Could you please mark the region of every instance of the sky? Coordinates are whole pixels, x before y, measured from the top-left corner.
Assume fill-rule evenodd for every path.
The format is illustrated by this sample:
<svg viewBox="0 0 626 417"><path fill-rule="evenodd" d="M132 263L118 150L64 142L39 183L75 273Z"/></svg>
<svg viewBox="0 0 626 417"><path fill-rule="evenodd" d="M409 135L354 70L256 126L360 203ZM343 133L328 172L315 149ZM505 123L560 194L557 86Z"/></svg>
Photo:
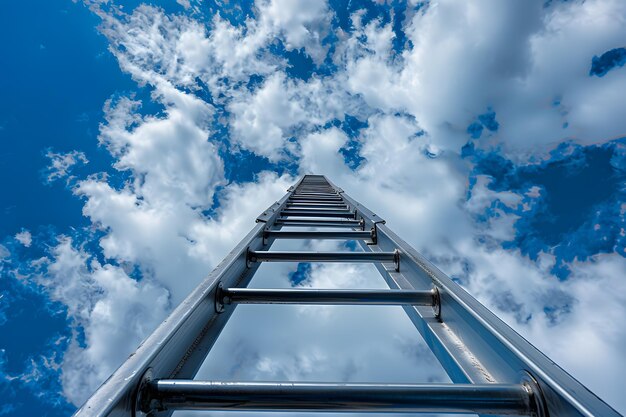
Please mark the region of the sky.
<svg viewBox="0 0 626 417"><path fill-rule="evenodd" d="M42 0L34 2L3 2L0 6L0 140L1 219L0 229L0 416L68 416L91 394L254 225L254 219L304 173L323 174L382 217L390 227L534 345L620 412L626 413L623 383L626 372L626 222L626 3L620 0L317 1L291 0L224 1ZM204 379L384 382L448 381L446 376L399 307L293 306L242 306L237 309L199 373ZM374 269L365 265L264 264L250 285L258 287L385 288ZM302 241L282 248L308 250L356 250L352 243Z"/></svg>

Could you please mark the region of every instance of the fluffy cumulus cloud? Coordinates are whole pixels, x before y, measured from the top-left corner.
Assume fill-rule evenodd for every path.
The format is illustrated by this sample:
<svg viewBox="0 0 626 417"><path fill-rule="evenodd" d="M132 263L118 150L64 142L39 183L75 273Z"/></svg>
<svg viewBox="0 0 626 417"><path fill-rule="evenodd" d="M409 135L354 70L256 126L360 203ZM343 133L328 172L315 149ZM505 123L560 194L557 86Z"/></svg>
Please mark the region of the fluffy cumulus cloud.
<svg viewBox="0 0 626 417"><path fill-rule="evenodd" d="M29 230L23 230L15 235L15 239L20 242L20 243L26 247L30 247L32 243L32 236Z"/></svg>
<svg viewBox="0 0 626 417"><path fill-rule="evenodd" d="M303 173L322 173L388 221L389 226L443 268L498 315L622 412L626 409L618 384L626 370L620 349L626 342L626 334L617 324L625 318L623 230L616 232L614 247L565 262L548 244L531 257L516 245L521 218L537 211L551 189L532 177L513 177L513 168L548 164L560 142L601 148L626 132L624 117L626 70L617 67L601 76L589 76L592 58L624 44L626 4L620 0L503 2L498 0L408 2L378 11L378 4L349 9L324 2L259 0L244 18L235 19L226 12L210 14L188 0L176 14L147 4L128 11L109 2L85 2L102 20L100 28L121 68L150 93L150 97L116 96L106 102L98 140L115 161L110 171L72 179L70 191L83 200L83 213L92 224L83 241L61 236L46 257L33 263L34 279L53 299L66 305L74 334L60 366L64 392L78 406L253 225L254 218ZM372 381L446 380L401 310L330 307L249 307L238 309L200 372L205 378L242 379ZM383 284L373 271L363 267L312 266L303 273L294 266L263 266L252 284L261 287L382 288ZM74 164L88 161L82 153L50 153L49 181L66 177ZM612 145L614 174L623 179L623 144ZM623 196L617 189L602 203L624 214ZM499 176L483 169L495 160L510 168ZM347 248L302 242L301 249L323 250ZM32 243L26 230L14 237L26 247ZM244 154L263 164L236 164ZM253 180L245 182L232 172L247 170ZM568 269L566 279L554 275L555 265Z"/></svg>
<svg viewBox="0 0 626 417"><path fill-rule="evenodd" d="M52 252L53 258L39 260L40 266L45 263L46 274L36 278L39 284L47 288L52 300L62 302L67 308L67 314L84 333L84 339L74 337L65 355L61 369L64 393L70 401L80 402L94 390L116 367L141 340L143 335L155 327L169 307L169 292L158 283L150 279L145 279L139 282L130 278L122 268L107 264L101 264L83 251L72 246L72 240L63 236Z"/></svg>

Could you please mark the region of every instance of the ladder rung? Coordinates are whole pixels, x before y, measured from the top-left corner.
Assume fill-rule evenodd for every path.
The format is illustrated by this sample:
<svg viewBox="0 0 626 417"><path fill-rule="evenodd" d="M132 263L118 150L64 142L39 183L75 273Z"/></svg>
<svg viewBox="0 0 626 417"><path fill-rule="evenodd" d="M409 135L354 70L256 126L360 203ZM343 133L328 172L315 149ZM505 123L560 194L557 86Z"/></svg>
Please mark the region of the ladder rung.
<svg viewBox="0 0 626 417"><path fill-rule="evenodd" d="M367 239L371 239L374 237L372 231L286 231L268 230L264 232L266 238L291 239L344 239L348 240Z"/></svg>
<svg viewBox="0 0 626 417"><path fill-rule="evenodd" d="M290 197L313 197L320 196L319 193L314 193L314 196L310 196L304 195L308 193L293 191L295 192L290 195ZM321 197L332 198L341 198L341 195L335 192L331 193L322 193Z"/></svg>
<svg viewBox="0 0 626 417"><path fill-rule="evenodd" d="M346 202L339 198L337 199L298 199L290 198L287 203L313 204L346 204Z"/></svg>
<svg viewBox="0 0 626 417"><path fill-rule="evenodd" d="M293 206L288 206L283 209L286 210L290 210L299 212L302 211L309 211L332 212L354 213L354 210L350 210L347 206L341 207L336 207L330 208L314 206L310 208L298 206L292 207Z"/></svg>
<svg viewBox="0 0 626 417"><path fill-rule="evenodd" d="M288 208L307 208L311 209L318 208L328 208L347 209L347 205L344 203L316 203L294 202L288 202L287 205Z"/></svg>
<svg viewBox="0 0 626 417"><path fill-rule="evenodd" d="M437 294L435 290L426 291L408 290L345 290L299 289L263 289L241 288L220 289L217 296L218 304L313 304L336 305L412 305L435 306Z"/></svg>
<svg viewBox="0 0 626 417"><path fill-rule="evenodd" d="M350 262L354 263L383 262L394 262L398 271L399 267L399 251L391 252L347 252L343 251L337 252L288 251L248 251L247 258L248 262Z"/></svg>
<svg viewBox="0 0 626 417"><path fill-rule="evenodd" d="M197 381L193 380L164 379L147 382L139 395L138 403L142 411L194 409L199 410L240 411L371 412L452 413L474 413L484 415L537 415L537 407L533 391L525 384L377 384L353 383L249 382Z"/></svg>
<svg viewBox="0 0 626 417"><path fill-rule="evenodd" d="M325 220L303 219L278 218L274 223L279 224L286 226L294 226L317 227L348 227L352 228L357 227L362 227L364 223L360 220Z"/></svg>
<svg viewBox="0 0 626 417"><path fill-rule="evenodd" d="M327 183L320 183L316 184L303 184L296 188L296 190L309 189L319 189L330 190L335 191L335 189Z"/></svg>
<svg viewBox="0 0 626 417"><path fill-rule="evenodd" d="M303 210L285 209L281 211L281 215L286 216L311 217L329 217L352 218L356 218L355 212L348 211L332 210Z"/></svg>
<svg viewBox="0 0 626 417"><path fill-rule="evenodd" d="M323 196L305 196L293 195L289 197L289 200L297 200L308 201L315 200L334 201L343 201L342 197L338 196L334 196L329 197Z"/></svg>
<svg viewBox="0 0 626 417"><path fill-rule="evenodd" d="M310 194L319 195L317 194L332 195L337 195L337 193L332 190L328 190L316 189L318 190L312 189L309 189L305 190L296 190L295 195Z"/></svg>

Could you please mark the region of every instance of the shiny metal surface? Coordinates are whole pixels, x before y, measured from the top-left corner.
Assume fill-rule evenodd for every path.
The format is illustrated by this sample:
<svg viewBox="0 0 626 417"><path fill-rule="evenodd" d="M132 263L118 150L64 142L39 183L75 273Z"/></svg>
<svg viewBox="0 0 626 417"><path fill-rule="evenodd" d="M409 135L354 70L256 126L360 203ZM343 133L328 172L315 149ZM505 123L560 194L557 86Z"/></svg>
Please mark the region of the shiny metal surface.
<svg viewBox="0 0 626 417"><path fill-rule="evenodd" d="M394 262L397 258L397 254L393 252L321 252L299 251L249 251L247 259L251 262L353 262L357 263L366 262Z"/></svg>
<svg viewBox="0 0 626 417"><path fill-rule="evenodd" d="M222 304L309 304L342 305L414 305L435 306L435 291L387 290L335 290L313 289L263 289L241 288L228 288L220 290L216 295Z"/></svg>
<svg viewBox="0 0 626 417"><path fill-rule="evenodd" d="M349 383L345 384L317 383L229 382L204 381L160 380L149 384L149 396L153 407L158 410L201 410L224 411L228 410L251 411L379 412L479 414L484 415L507 415L530 416L535 412L532 395L527 386L520 384L369 384Z"/></svg>
<svg viewBox="0 0 626 417"><path fill-rule="evenodd" d="M358 220L329 220L321 219L323 220L309 219L295 219L279 218L275 220L275 224L288 226L299 225L304 225L310 227L342 227L361 228L362 222Z"/></svg>
<svg viewBox="0 0 626 417"><path fill-rule="evenodd" d="M313 218L320 217L349 218L355 219L355 213L351 211L345 210L305 210L285 209L281 211L281 216L296 217L309 217Z"/></svg>
<svg viewBox="0 0 626 417"><path fill-rule="evenodd" d="M341 202L343 201L341 197L340 196L334 197L322 197L318 196L318 197L296 196L294 195L289 198L289 201L306 201L310 202L313 201L326 202L330 201L335 202Z"/></svg>
<svg viewBox="0 0 626 417"><path fill-rule="evenodd" d="M343 203L335 203L331 204L317 203L287 203L287 208L305 208L309 209L322 208L347 209L347 205Z"/></svg>
<svg viewBox="0 0 626 417"><path fill-rule="evenodd" d="M338 196L338 194L333 192L334 193L325 193L321 192L317 193L313 192L296 192L295 191L294 196L305 197L317 197L315 198L322 197L334 197Z"/></svg>
<svg viewBox="0 0 626 417"><path fill-rule="evenodd" d="M349 214L352 214L352 217L354 217L354 210L350 210L345 204L343 207L326 207L314 206L310 207L296 206L287 206L283 211L287 210L292 211L295 213L304 212L310 212L312 211L325 213L328 212L337 212Z"/></svg>
<svg viewBox="0 0 626 417"><path fill-rule="evenodd" d="M329 222L321 220L309 223L297 220L285 221L276 221L275 224L288 227L308 227L306 228L314 227L318 228L322 227L335 228L349 228L353 229L356 228L360 228L360 223L358 222L349 223L345 222Z"/></svg>
<svg viewBox="0 0 626 417"><path fill-rule="evenodd" d="M351 240L364 239L372 239L372 231L282 231L270 230L264 232L265 236L277 239L339 239Z"/></svg>

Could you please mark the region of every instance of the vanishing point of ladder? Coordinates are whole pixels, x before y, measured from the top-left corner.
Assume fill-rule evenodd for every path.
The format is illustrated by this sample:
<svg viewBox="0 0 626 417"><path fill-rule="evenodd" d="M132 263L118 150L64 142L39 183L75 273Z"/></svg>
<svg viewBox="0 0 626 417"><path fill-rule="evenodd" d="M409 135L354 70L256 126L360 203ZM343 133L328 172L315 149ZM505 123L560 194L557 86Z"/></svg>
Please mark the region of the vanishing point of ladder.
<svg viewBox="0 0 626 417"><path fill-rule="evenodd" d="M619 414L531 345L385 226L385 221L357 202L322 175L305 175L287 194L258 217L256 226L242 241L137 349L76 413L75 417L98 416L167 416L176 410L193 409L198 410L346 412L473 413L484 415L516 415L546 417L587 416L611 417ZM199 381L193 378L236 306L244 303L401 305L454 383L450 384L405 384ZM252 289L246 287L261 262L366 262L374 264L391 289L387 290ZM269 250L275 239L328 239L357 240L364 252L302 252Z"/></svg>

